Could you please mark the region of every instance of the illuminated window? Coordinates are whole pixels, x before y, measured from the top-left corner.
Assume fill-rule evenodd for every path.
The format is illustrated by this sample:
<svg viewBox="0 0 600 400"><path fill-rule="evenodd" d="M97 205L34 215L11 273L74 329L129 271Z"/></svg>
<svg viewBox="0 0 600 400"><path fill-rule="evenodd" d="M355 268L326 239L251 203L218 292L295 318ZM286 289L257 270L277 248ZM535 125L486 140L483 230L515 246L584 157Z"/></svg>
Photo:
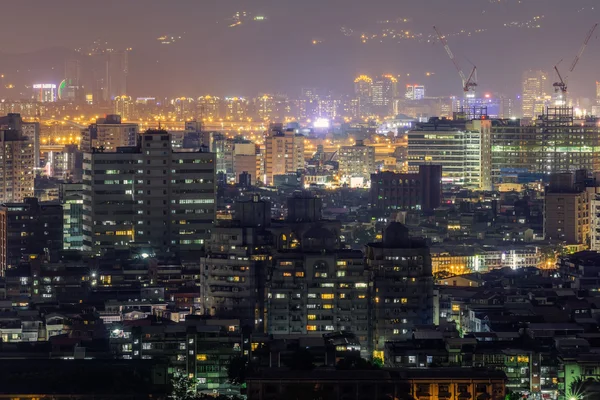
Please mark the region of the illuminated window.
<svg viewBox="0 0 600 400"><path fill-rule="evenodd" d="M276 299L284 299L286 298L286 294L284 293L277 293L275 296Z"/></svg>
<svg viewBox="0 0 600 400"><path fill-rule="evenodd" d="M365 299L366 297L366 295L362 294L360 295L358 295L358 299Z"/></svg>
<svg viewBox="0 0 600 400"><path fill-rule="evenodd" d="M291 266L294 264L290 261L281 261L279 265L282 266Z"/></svg>
<svg viewBox="0 0 600 400"><path fill-rule="evenodd" d="M333 309L333 305L331 304L323 304L323 309Z"/></svg>
<svg viewBox="0 0 600 400"><path fill-rule="evenodd" d="M452 311L460 311L460 305L458 304L453 304L452 307Z"/></svg>
<svg viewBox="0 0 600 400"><path fill-rule="evenodd" d="M517 358L517 362L522 363L528 363L529 361L529 357L527 356L521 355L523 356L518 356Z"/></svg>
<svg viewBox="0 0 600 400"><path fill-rule="evenodd" d="M396 335L400 333L400 330L398 329L393 329L393 334Z"/></svg>
<svg viewBox="0 0 600 400"><path fill-rule="evenodd" d="M295 275L297 277L304 277L304 272L296 272Z"/></svg>
<svg viewBox="0 0 600 400"><path fill-rule="evenodd" d="M197 354L197 361L207 361L207 355L205 354Z"/></svg>
<svg viewBox="0 0 600 400"><path fill-rule="evenodd" d="M283 275L285 277L291 277L292 275L292 273L290 272L284 272Z"/></svg>
<svg viewBox="0 0 600 400"><path fill-rule="evenodd" d="M316 331L317 329L316 325L307 325L307 331Z"/></svg>
<svg viewBox="0 0 600 400"><path fill-rule="evenodd" d="M347 265L347 261L337 261L337 266L345 266Z"/></svg>
<svg viewBox="0 0 600 400"><path fill-rule="evenodd" d="M337 277L344 277L346 276L346 272L344 271L337 271Z"/></svg>
<svg viewBox="0 0 600 400"><path fill-rule="evenodd" d="M340 299L344 299L346 298L346 294L345 293L341 293L340 295L339 293L339 297Z"/></svg>
<svg viewBox="0 0 600 400"><path fill-rule="evenodd" d="M356 283L355 286L355 288L367 288L367 283Z"/></svg>
<svg viewBox="0 0 600 400"><path fill-rule="evenodd" d="M401 303L404 304L408 303L408 299L406 298L401 298Z"/></svg>
<svg viewBox="0 0 600 400"><path fill-rule="evenodd" d="M308 315L308 320L316 320L316 315L312 314Z"/></svg>
<svg viewBox="0 0 600 400"><path fill-rule="evenodd" d="M321 299L323 299L330 300L335 298L334 294L328 293L322 293L321 295Z"/></svg>

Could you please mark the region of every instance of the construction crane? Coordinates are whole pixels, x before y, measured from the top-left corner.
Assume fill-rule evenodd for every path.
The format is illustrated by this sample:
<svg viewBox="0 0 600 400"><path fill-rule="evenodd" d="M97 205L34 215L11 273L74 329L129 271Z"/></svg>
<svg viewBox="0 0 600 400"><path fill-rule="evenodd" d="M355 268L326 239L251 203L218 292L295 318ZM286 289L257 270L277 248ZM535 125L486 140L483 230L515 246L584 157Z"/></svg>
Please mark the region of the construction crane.
<svg viewBox="0 0 600 400"><path fill-rule="evenodd" d="M564 80L559 71L558 66L562 60L555 65L554 69L557 74L559 81L552 84L556 93L561 92L563 99L561 100L566 101L567 85L565 81L568 77L566 75ZM573 61L569 70L569 74L573 72L585 50L592 36L598 25L596 22L589 31L579 52Z"/></svg>
<svg viewBox="0 0 600 400"><path fill-rule="evenodd" d="M439 39L458 72L462 81L463 90L466 94L472 91L474 91L477 86L477 70L476 66L474 66L468 78L467 78L462 69L455 58L445 38L437 28L435 25L434 29Z"/></svg>

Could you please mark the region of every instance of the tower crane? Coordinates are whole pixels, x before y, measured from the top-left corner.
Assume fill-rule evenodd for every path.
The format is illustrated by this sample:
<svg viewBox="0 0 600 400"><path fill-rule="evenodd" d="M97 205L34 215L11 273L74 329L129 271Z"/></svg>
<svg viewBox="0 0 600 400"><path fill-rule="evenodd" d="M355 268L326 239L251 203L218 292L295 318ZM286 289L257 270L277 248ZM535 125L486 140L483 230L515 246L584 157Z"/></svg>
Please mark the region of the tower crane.
<svg viewBox="0 0 600 400"><path fill-rule="evenodd" d="M554 69L557 74L559 81L552 84L556 93L560 92L562 96L562 101L566 103L567 86L566 81L567 77L566 75L564 79L559 71L558 66L562 60L554 66ZM569 74L573 72L585 50L592 36L598 25L596 22L589 31L581 47L579 52L573 61L569 70Z"/></svg>
<svg viewBox="0 0 600 400"><path fill-rule="evenodd" d="M455 58L445 38L435 25L434 29L439 39L458 72L462 81L463 90L465 94L467 94L472 91L474 91L477 86L477 68L478 67L474 66L470 74L467 78L459 64Z"/></svg>

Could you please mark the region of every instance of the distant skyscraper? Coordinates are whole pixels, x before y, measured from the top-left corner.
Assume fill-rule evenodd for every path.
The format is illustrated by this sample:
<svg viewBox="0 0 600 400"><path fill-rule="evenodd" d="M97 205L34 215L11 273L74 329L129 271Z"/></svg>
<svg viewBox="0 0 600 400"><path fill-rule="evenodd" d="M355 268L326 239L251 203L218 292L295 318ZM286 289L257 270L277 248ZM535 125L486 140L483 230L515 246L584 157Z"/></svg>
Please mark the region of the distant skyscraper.
<svg viewBox="0 0 600 400"><path fill-rule="evenodd" d="M414 85L410 84L406 86L405 96L406 99L411 100L421 100L425 98L425 87L422 85Z"/></svg>
<svg viewBox="0 0 600 400"><path fill-rule="evenodd" d="M115 97L125 95L127 92L128 60L128 51L114 51L107 54L106 75L106 92L105 100L108 101L115 98Z"/></svg>
<svg viewBox="0 0 600 400"><path fill-rule="evenodd" d="M81 67L80 61L76 59L70 59L65 62L65 76L58 89L58 96L60 100L73 101L82 99L83 92L82 92Z"/></svg>
<svg viewBox="0 0 600 400"><path fill-rule="evenodd" d="M385 75L377 78L373 83L371 87L372 92L372 105L377 108L377 111L385 113L391 112L394 99L397 97L397 79L391 75Z"/></svg>
<svg viewBox="0 0 600 400"><path fill-rule="evenodd" d="M544 101L544 97L546 96L546 89L548 77L544 71L538 70L531 70L525 72L523 75L522 88L522 116L525 118L535 118L538 111L538 104Z"/></svg>
<svg viewBox="0 0 600 400"><path fill-rule="evenodd" d="M600 105L600 82L598 81L596 81L596 104L599 105Z"/></svg>
<svg viewBox="0 0 600 400"><path fill-rule="evenodd" d="M229 97L225 99L225 116L228 121L242 121L246 118L248 110L248 102L245 98L237 97Z"/></svg>
<svg viewBox="0 0 600 400"><path fill-rule="evenodd" d="M46 84L34 84L33 87L35 98L36 101L44 103L47 102L53 102L57 101L57 86L54 84L44 83Z"/></svg>
<svg viewBox="0 0 600 400"><path fill-rule="evenodd" d="M122 120L128 120L132 119L133 115L133 107L134 107L132 98L129 96L116 96L113 102L114 106L114 111L115 115L119 115Z"/></svg>
<svg viewBox="0 0 600 400"><path fill-rule="evenodd" d="M355 79L354 83L354 87L355 97L358 102L358 116L361 117L371 114L372 88L373 82L371 78L365 75L361 75Z"/></svg>

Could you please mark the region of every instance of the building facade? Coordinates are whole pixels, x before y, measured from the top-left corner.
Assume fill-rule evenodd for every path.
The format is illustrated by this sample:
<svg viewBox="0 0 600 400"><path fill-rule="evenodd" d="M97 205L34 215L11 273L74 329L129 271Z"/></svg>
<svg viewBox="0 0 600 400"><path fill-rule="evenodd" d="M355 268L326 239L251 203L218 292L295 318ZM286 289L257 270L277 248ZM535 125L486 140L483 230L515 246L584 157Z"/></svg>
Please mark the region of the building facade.
<svg viewBox="0 0 600 400"><path fill-rule="evenodd" d="M120 115L109 115L104 118L97 119L96 123L91 125L82 131L81 151L91 152L93 148L99 149L102 148L104 152L111 152L116 151L117 147L136 146L138 138L138 124L122 123Z"/></svg>
<svg viewBox="0 0 600 400"><path fill-rule="evenodd" d="M215 220L215 157L213 153L197 151L193 152L177 152L172 150L170 135L165 131L147 131L143 136L139 147L123 147L114 152L93 152L84 154L84 229L83 249L97 253L104 248L128 248L133 242L148 245L156 252L172 251L181 252L202 250Z"/></svg>
<svg viewBox="0 0 600 400"><path fill-rule="evenodd" d="M273 128L269 133L265 140L266 145L265 162L266 184L273 184L275 175L284 175L288 173L295 173L300 170L304 170L305 165L304 160L304 136L295 132L294 130L290 129L285 130L277 128Z"/></svg>
<svg viewBox="0 0 600 400"><path fill-rule="evenodd" d="M366 245L365 259L371 275L370 293L372 297L371 308L371 319L373 326L370 331L371 339L369 343L372 351L383 351L386 341L406 340L411 337L414 328L419 325L433 324L433 278L430 251L424 241L409 238L408 229L400 223L392 222L383 233L383 241Z"/></svg>
<svg viewBox="0 0 600 400"><path fill-rule="evenodd" d="M26 136L23 127L23 123L20 114L8 114L7 116L0 118L0 202L21 202L28 197L33 197L34 193L34 171L36 155L34 137Z"/></svg>
<svg viewBox="0 0 600 400"><path fill-rule="evenodd" d="M63 220L62 207L56 203L41 203L35 198L27 198L21 203L3 203L0 207L0 271L3 276L5 270L17 266L20 261L27 257L43 255L52 256L63 247Z"/></svg>

